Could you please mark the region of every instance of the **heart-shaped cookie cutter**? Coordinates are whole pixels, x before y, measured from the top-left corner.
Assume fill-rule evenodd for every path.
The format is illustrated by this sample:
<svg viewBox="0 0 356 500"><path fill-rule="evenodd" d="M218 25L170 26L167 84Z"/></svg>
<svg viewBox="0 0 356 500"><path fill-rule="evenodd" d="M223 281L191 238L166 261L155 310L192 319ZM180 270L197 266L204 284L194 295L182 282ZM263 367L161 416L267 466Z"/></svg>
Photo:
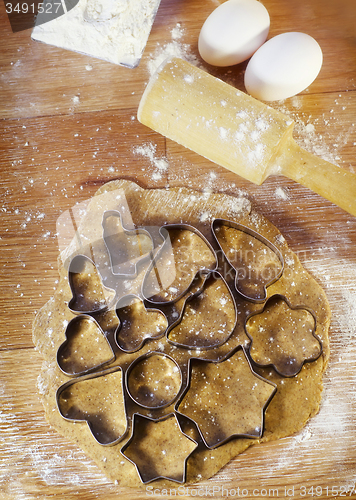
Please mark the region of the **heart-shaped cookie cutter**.
<svg viewBox="0 0 356 500"><path fill-rule="evenodd" d="M82 423L86 422L95 441L102 446L113 446L120 442L126 435L128 431L128 421L126 407L126 398L124 390L124 375L121 367L117 366L103 371L91 373L68 381L60 386L56 392L56 402L57 408L61 416L66 420L71 422ZM100 435L112 431L112 425L103 426L102 419L97 413L89 414L85 419L85 410L78 409L75 405L71 405L69 398L63 397L63 393L68 389L77 384L84 384L88 381L90 382L96 379L108 377L121 373L121 389L119 397L122 401L118 401L122 418L125 422L120 431L120 435L114 438L109 436L107 439L99 439ZM110 397L104 400L111 408L116 403L111 393ZM66 405L68 406L68 411L66 415L61 408ZM71 411L78 414L69 417ZM115 410L115 416L119 412ZM115 388L118 386L116 382ZM87 397L83 398L87 401Z"/></svg>
<svg viewBox="0 0 356 500"><path fill-rule="evenodd" d="M92 316L81 314L82 315L75 316L68 324L65 331L66 340L60 345L57 351L57 365L64 374L70 377L78 377L95 371L115 361L116 357L111 345L101 327L97 321ZM97 333L97 344L101 337L104 344L111 352L111 357L97 364L80 369L68 370L70 369L64 367L71 364L72 353L70 351L66 356L66 351L70 344L73 337L78 333L78 330L83 322L87 323L95 329ZM97 352L98 347L96 347Z"/></svg>

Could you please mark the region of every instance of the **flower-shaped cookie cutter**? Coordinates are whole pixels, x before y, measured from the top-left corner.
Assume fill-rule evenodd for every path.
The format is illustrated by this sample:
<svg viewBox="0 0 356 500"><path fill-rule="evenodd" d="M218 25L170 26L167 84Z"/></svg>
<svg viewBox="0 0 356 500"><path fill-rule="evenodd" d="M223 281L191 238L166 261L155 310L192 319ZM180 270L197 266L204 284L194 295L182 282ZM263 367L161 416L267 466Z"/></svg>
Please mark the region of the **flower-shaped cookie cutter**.
<svg viewBox="0 0 356 500"><path fill-rule="evenodd" d="M249 355L255 365L262 367L271 366L280 375L284 377L292 377L297 375L301 370L305 363L316 361L321 355L323 350L322 341L316 334L317 319L313 310L303 305L292 306L288 299L284 295L276 294L270 297L263 306L263 308L248 315L245 321L245 331L251 342L249 346ZM302 360L298 360L290 348L284 348L279 344L288 339L284 327L277 324L277 334L273 335L270 331L265 332L266 341L266 345L277 342L281 353L274 362L267 362L263 363L258 361L252 353L254 346L254 337L249 330L248 324L251 319L256 318L261 315L272 305L279 300L288 307L290 311L298 312L299 311L307 313L312 320L312 327L310 328L309 337L312 337L315 341L309 356L305 355L306 348L305 345L305 339L301 339L304 343L300 343L299 346L303 352ZM297 330L301 330L307 326L303 325L292 331L295 338ZM266 329L260 326L260 330L263 331Z"/></svg>

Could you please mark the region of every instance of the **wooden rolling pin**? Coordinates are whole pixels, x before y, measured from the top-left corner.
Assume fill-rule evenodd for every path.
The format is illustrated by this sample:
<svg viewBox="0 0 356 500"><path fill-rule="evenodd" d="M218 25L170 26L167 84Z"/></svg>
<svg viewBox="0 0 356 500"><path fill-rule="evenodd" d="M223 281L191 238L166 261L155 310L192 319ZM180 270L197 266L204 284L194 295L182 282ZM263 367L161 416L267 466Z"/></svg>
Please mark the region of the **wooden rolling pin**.
<svg viewBox="0 0 356 500"><path fill-rule="evenodd" d="M292 136L294 123L290 118L181 59L173 58L164 63L152 77L142 97L138 110L138 120L147 126L216 163L259 185L270 175L283 175L305 186L356 216L356 175L334 165L308 152L297 145Z"/></svg>

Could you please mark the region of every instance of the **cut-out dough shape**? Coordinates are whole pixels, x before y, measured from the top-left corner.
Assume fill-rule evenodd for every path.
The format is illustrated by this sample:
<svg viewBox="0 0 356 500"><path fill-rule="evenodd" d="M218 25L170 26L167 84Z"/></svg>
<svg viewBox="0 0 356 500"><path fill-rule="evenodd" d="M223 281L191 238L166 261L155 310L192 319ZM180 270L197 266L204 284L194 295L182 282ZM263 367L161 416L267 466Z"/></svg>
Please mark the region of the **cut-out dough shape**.
<svg viewBox="0 0 356 500"><path fill-rule="evenodd" d="M107 339L98 323L91 316L85 315L80 315L75 317L68 323L65 334L67 338L57 351L57 363L61 370L68 376L82 375L94 370L98 369L115 360L115 355Z"/></svg>
<svg viewBox="0 0 356 500"><path fill-rule="evenodd" d="M267 287L279 279L283 272L284 266L284 262L283 257L277 248L268 240L251 229L240 224L219 219L215 219L212 226L213 233L220 247L227 259L229 263L236 271L235 284L236 290L246 299L258 302L262 302L266 300L267 296Z"/></svg>
<svg viewBox="0 0 356 500"><path fill-rule="evenodd" d="M287 377L295 376L301 369L305 362L317 360L322 351L321 342L315 335L316 320L313 313L302 306L292 307L285 298L279 295L274 295L268 300L262 311L253 314L246 320L246 332L251 340L250 355L253 361L258 365L263 366L272 365L280 375Z"/></svg>
<svg viewBox="0 0 356 500"><path fill-rule="evenodd" d="M138 358L131 364L126 373L126 385L128 393L133 400L141 406L152 409L165 407L171 404L176 398L181 388L182 380L181 370L175 361L170 356L156 352L152 352Z"/></svg>
<svg viewBox="0 0 356 500"><path fill-rule="evenodd" d="M60 387L57 392L57 405L60 413L67 420L76 422L85 421L89 427L90 431L97 442L102 445L113 445L120 441L125 435L127 431L127 422L123 391L123 381L122 370L117 368L92 375L88 375L79 379L68 382Z"/></svg>
<svg viewBox="0 0 356 500"><path fill-rule="evenodd" d="M148 339L155 339L163 336L168 326L167 320L163 313L155 309L147 309L142 301L137 295L124 296L117 304L116 309L116 313L120 321L119 326L116 331L115 337L117 345L123 350L127 352L133 352L140 349Z"/></svg>
<svg viewBox="0 0 356 500"><path fill-rule="evenodd" d="M238 348L224 360L219 362L190 359L190 383L183 397L177 405L177 411L193 420L197 425L202 438L208 448L214 448L219 446L234 437L242 437L257 438L262 436L264 423L264 412L276 390L275 385L262 378L253 371L248 360L243 348ZM217 404L216 394L219 398Z"/></svg>
<svg viewBox="0 0 356 500"><path fill-rule="evenodd" d="M183 433L177 418L175 414L169 414L158 420L156 420L136 414L134 414L133 421L133 431L132 436L128 442L121 451L124 456L134 464L143 483L147 483L160 478L170 480L181 483L185 483L186 469L186 463L189 457L198 446L196 442Z"/></svg>
<svg viewBox="0 0 356 500"><path fill-rule="evenodd" d="M199 272L207 274L211 271L216 269L217 265L215 254L209 243L197 229L187 225L168 225L161 228L161 233L164 239L164 242L154 259L145 276L143 284L143 295L150 302L154 304L165 304L172 303L178 300L187 293L196 276Z"/></svg>
<svg viewBox="0 0 356 500"><path fill-rule="evenodd" d="M106 309L115 297L115 292L103 285L101 277L93 261L84 255L77 255L72 260L70 264L68 277L70 286L72 293L72 298L67 305L72 312L85 314L97 312Z"/></svg>
<svg viewBox="0 0 356 500"><path fill-rule="evenodd" d="M109 211L104 213L102 225L103 227L103 238L109 254L113 274L120 275L133 276L137 274L137 268L139 263L151 257L151 253L153 250L153 242L149 233L143 229L126 229L123 225L121 213L117 211Z"/></svg>
<svg viewBox="0 0 356 500"><path fill-rule="evenodd" d="M175 345L192 349L196 348L203 349L207 349L216 347L226 342L233 332L236 324L236 318L237 314L235 302L228 287L222 277L216 272L209 277L205 284L204 289L199 295L195 295L186 302L182 318L180 322L168 333L168 340Z"/></svg>

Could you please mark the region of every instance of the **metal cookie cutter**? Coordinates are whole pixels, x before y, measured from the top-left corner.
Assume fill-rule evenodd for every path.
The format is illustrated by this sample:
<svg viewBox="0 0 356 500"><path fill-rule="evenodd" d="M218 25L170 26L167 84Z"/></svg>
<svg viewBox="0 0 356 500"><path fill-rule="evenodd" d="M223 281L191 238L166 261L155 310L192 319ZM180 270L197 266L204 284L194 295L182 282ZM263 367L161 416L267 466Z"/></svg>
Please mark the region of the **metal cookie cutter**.
<svg viewBox="0 0 356 500"><path fill-rule="evenodd" d="M147 483L160 478L185 483L187 461L198 445L211 450L234 438L240 437L258 439L263 435L265 412L277 389L275 385L256 373L252 368L254 361L252 349L256 344L256 338L247 331L247 322L266 310L273 298L267 299L267 287L280 278L284 269L283 256L270 241L248 227L223 219L215 219L209 230L212 243L195 227L187 224L170 224L148 229L124 228L120 211L105 212L102 224L105 244L109 255L114 285L122 277L132 278L138 275L140 264L147 263L138 294L126 294L116 303L115 312L120 322L110 343L96 319L105 308L86 311L72 320L66 332L66 340L57 351L57 364L66 376L80 376L64 384L58 389L56 397L59 413L68 421L86 421L95 440L102 445L118 444L127 434L129 426L133 425L131 435L120 451L135 466L141 481ZM239 268L219 237L219 229L224 227L236 230L255 241L262 256L272 252L272 263L277 272L249 288L239 274ZM198 300L204 302L208 292L216 283L220 284L233 310L225 331L211 330L207 335L197 339L178 331ZM76 328L81 326L81 321L90 328L97 328L107 344L103 344L107 355L90 364L91 360L77 361L73 370L66 350L76 335ZM250 342L249 350L233 342L228 354L217 353L217 359L212 359L211 349L217 349L230 340L237 326L237 296L240 304L265 302L265 308L241 318L241 330L245 330ZM154 323L141 334L123 310L136 301L140 310L136 318L145 323L149 315L157 315L159 325ZM106 406L106 390L109 379L116 381L114 410ZM123 240L116 247L114 234L110 232L109 222L119 223ZM148 343L164 337L167 344L148 351ZM181 239L181 259L175 259L174 238ZM95 371L116 359L119 366L100 372ZM183 424L190 425L197 439L193 439L181 429ZM85 398L86 387L91 384L93 405ZM172 357L177 348L184 352L177 360ZM134 354L145 346L144 354L134 359ZM215 302L215 307L224 313L223 303ZM211 394L219 394L219 404L212 398ZM132 254L129 247L132 241L136 250ZM252 270L249 276L252 282L256 277ZM125 334L125 320L129 326ZM197 259L199 264L191 268ZM164 410L170 413L162 417ZM195 259L194 250L199 258ZM227 262L227 271L223 266Z"/></svg>
<svg viewBox="0 0 356 500"><path fill-rule="evenodd" d="M315 313L309 308L302 305L292 306L285 296L277 294L270 297L261 310L252 313L245 319L245 331L251 342L249 346L249 354L254 364L261 367L272 366L278 374L284 377L292 377L298 374L306 362L316 361L322 353L322 343L320 339L316 334L316 327L317 321ZM248 325L251 320L256 320L266 312L273 313L273 308L278 308L278 303L284 305L291 313L295 318L286 318L286 314L282 311L278 314L274 326L270 328L261 321L256 329L256 335L250 332ZM290 329L290 334L288 337L288 329ZM307 326L308 320L311 325ZM301 316L297 313L301 311ZM308 314L310 318L305 318ZM310 342L311 338L315 342ZM295 324L298 320L299 324ZM299 332L303 332L301 336ZM302 319L303 312L305 313Z"/></svg>
<svg viewBox="0 0 356 500"><path fill-rule="evenodd" d="M124 438L128 430L128 423L124 390L123 372L121 368L117 366L101 372L95 372L73 380L68 381L59 387L56 394L56 400L58 411L65 420L73 422L86 422L94 439L101 445L106 446L111 446L116 444ZM88 397L88 390L91 389L91 398ZM112 382L110 390L108 382Z"/></svg>
<svg viewBox="0 0 356 500"><path fill-rule="evenodd" d="M166 408L172 404L176 399L181 390L182 382L182 372L180 366L171 356L161 352L152 351L135 359L131 364L126 371L125 382L127 393L134 402L140 406L149 410Z"/></svg>
<svg viewBox="0 0 356 500"><path fill-rule="evenodd" d="M142 294L146 301L156 306L163 305L167 306L173 304L178 301L188 292L197 276L200 276L205 281L209 274L217 268L217 261L215 251L209 242L198 229L193 226L186 224L168 224L160 227L159 232L163 238L163 243L153 259L144 277L142 287ZM195 251L203 250L208 253L202 256L199 252L199 258L203 261L205 256L207 261L212 260L212 263L208 267L203 264L196 266L193 273L187 264L194 262L191 254L193 250L190 245L192 239L194 235L198 237L196 241L203 244L202 248ZM175 232L180 233L186 231L188 235L185 249L182 253L183 258L178 263L174 253L172 241L170 233ZM186 277L184 286L179 287L179 281Z"/></svg>
<svg viewBox="0 0 356 500"><path fill-rule="evenodd" d="M189 458L198 446L198 443L182 431L181 426L176 414L170 413L158 419L154 419L137 414L133 414L133 429L132 434L128 442L122 447L121 451L122 455L130 461L135 467L142 483L146 484L158 479L166 479L181 483L186 482L186 474L187 462Z"/></svg>
<svg viewBox="0 0 356 500"><path fill-rule="evenodd" d="M170 324L166 332L166 337L169 343L178 347L189 349L197 349L204 350L216 348L226 343L234 332L237 324L237 308L234 296L222 275L218 272L214 270L204 282L204 288L198 290L187 298L176 321ZM205 313L205 317L209 319L209 314L215 314L215 320L217 312L206 311L204 307L204 299L203 295L206 295L209 285L215 282L219 284L219 288L224 287L226 291L225 297L215 306L224 311L224 309L229 300L234 310L234 318L228 318L226 313L222 318L222 324L210 327L205 324L203 335L196 336L196 329L193 333L193 327L192 325L185 338L181 335L175 335L175 330L180 330L184 322L184 318L188 308L194 299L197 303L201 302L200 310L200 314ZM193 320L193 326L197 316L196 311L194 308L191 316Z"/></svg>
<svg viewBox="0 0 356 500"><path fill-rule="evenodd" d="M99 312L108 309L115 299L115 291L108 287L104 286L99 272L95 264L90 258L83 254L77 254L71 261L69 265L68 278L72 294L72 298L68 304L68 308L75 314L87 314ZM94 292L90 292L92 296L88 297L86 288L87 284L86 278L89 276L92 278L96 277L97 285Z"/></svg>
<svg viewBox="0 0 356 500"><path fill-rule="evenodd" d="M112 272L115 275L130 277L137 276L139 266L146 261L153 258L154 244L151 234L146 230L142 228L127 228L124 226L121 211L111 210L104 213L102 222L103 234L103 239L109 255ZM119 235L115 228L110 227L110 219L117 219L122 230Z"/></svg>
<svg viewBox="0 0 356 500"><path fill-rule="evenodd" d="M60 346L57 351L57 364L63 373L68 376L73 377L81 376L99 369L115 360L115 354L106 336L97 321L91 316L82 314L75 317L68 323L65 333L66 339ZM82 346L84 336L89 342L89 346L84 352Z"/></svg>
<svg viewBox="0 0 356 500"><path fill-rule="evenodd" d="M123 351L129 353L135 352L141 349L147 341L163 337L168 327L168 323L166 315L159 309L147 308L141 296L132 294L123 297L116 303L116 314L120 322L114 334L116 345ZM130 312L133 317L135 311L137 316L136 324L136 333L130 322ZM156 317L155 323L148 323L148 328L146 319L152 316Z"/></svg>
<svg viewBox="0 0 356 500"><path fill-rule="evenodd" d="M239 294L247 300L255 302L264 302L267 297L267 287L271 285L281 277L284 271L284 259L281 253L276 246L265 237L248 227L232 221L216 218L212 223L211 229L216 242L226 258L231 267L236 270L235 281L235 287ZM241 257L241 249L231 248L227 252L218 235L223 227L233 229L251 237L273 252L279 262L279 270L273 273L266 265L261 271L262 277L253 276L254 270L251 264L246 265L243 261L245 257L250 257L254 260L257 259L263 261L266 254L266 249L262 252L255 252L250 240L250 248L244 251L245 255ZM252 293L243 289L243 281L246 281L248 286L244 288L251 288L252 282ZM272 276L263 276L264 271Z"/></svg>
<svg viewBox="0 0 356 500"><path fill-rule="evenodd" d="M255 438L260 438L263 434L265 412L277 389L276 385L254 372L247 354L242 346L238 346L220 360L206 360L199 358L190 358L189 363L189 381L186 388L175 407L177 413L186 417L193 421L198 429L205 446L209 449L213 449L236 437ZM210 398L208 394L217 394L219 398L219 404ZM251 411L247 408L251 404Z"/></svg>

